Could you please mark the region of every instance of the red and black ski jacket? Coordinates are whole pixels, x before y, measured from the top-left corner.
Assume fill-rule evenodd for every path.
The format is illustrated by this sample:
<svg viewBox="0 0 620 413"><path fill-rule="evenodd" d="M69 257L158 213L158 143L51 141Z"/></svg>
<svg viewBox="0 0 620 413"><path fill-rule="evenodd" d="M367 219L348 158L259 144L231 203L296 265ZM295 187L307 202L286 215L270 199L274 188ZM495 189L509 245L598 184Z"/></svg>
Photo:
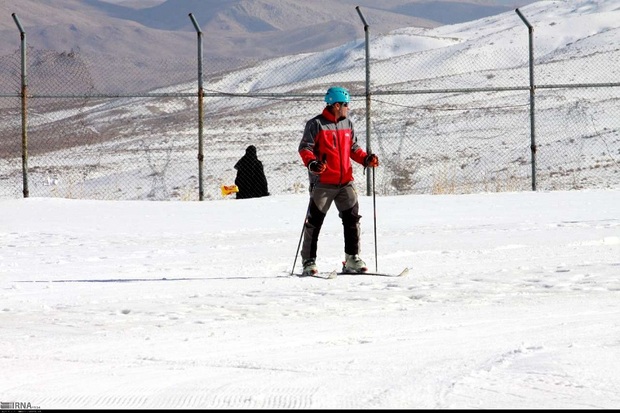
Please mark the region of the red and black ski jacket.
<svg viewBox="0 0 620 413"><path fill-rule="evenodd" d="M325 108L322 113L307 122L298 150L306 168L313 160L322 161L328 166L325 171L317 177L310 177L317 182L326 184L343 185L353 180L353 175L351 159L362 165L367 154L357 143L352 122L347 118L336 119L334 115Z"/></svg>

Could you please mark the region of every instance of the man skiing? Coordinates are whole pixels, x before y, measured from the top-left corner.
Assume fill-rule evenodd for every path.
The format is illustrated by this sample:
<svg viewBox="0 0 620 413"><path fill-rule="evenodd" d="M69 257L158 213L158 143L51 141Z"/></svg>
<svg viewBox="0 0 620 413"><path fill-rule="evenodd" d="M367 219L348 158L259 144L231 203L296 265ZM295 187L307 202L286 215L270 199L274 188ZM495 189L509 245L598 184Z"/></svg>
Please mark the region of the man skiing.
<svg viewBox="0 0 620 413"><path fill-rule="evenodd" d="M310 202L304 227L301 254L303 265L302 275L312 275L318 272L316 262L318 238L326 214L333 201L337 208L343 225L345 258L343 272L362 273L368 271L365 262L359 257L360 241L359 207L356 190L353 185L353 175L351 159L365 167L376 167L380 164L375 154L367 154L357 143L352 122L347 117L349 108L350 96L348 90L342 87L330 87L327 91L325 97L326 106L321 114L307 121L298 150L304 164L308 168L310 181Z"/></svg>

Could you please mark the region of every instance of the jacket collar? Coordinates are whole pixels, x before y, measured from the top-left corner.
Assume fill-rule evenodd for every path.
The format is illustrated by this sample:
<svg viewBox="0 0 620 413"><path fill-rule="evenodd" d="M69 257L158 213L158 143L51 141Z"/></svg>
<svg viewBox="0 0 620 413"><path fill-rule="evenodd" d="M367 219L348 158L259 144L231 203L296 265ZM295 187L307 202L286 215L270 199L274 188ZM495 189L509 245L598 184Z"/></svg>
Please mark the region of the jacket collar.
<svg viewBox="0 0 620 413"><path fill-rule="evenodd" d="M345 118L341 117L340 119L336 119L335 116L325 107L322 113L322 115L323 117L332 122L336 123Z"/></svg>

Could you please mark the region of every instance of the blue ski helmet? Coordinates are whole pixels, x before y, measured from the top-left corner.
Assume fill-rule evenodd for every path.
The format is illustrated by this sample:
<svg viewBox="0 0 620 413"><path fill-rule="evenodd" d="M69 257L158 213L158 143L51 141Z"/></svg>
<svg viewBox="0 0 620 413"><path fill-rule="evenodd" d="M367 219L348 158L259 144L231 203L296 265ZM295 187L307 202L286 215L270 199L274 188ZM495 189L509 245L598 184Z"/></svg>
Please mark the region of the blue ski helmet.
<svg viewBox="0 0 620 413"><path fill-rule="evenodd" d="M340 102L346 102L346 103L350 102L350 96L348 90L342 87L330 87L327 91L325 97L325 102L330 105Z"/></svg>

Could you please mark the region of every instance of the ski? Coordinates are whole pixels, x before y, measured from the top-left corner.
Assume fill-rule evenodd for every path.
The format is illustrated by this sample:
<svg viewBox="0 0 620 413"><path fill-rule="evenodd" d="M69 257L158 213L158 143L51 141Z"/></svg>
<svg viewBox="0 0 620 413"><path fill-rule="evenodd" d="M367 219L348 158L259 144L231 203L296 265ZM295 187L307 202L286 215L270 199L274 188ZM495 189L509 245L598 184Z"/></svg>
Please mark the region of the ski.
<svg viewBox="0 0 620 413"><path fill-rule="evenodd" d="M374 276L395 277L402 277L407 275L409 271L409 268L405 268L404 270L397 274L388 273L370 272L371 271L362 272L356 273L358 272L338 272L337 275L370 275Z"/></svg>
<svg viewBox="0 0 620 413"><path fill-rule="evenodd" d="M318 272L314 274L309 274L305 275L301 273L295 273L292 275L302 278L310 277L312 278L329 279L333 279L338 276L347 275L367 275L372 276L395 277L403 277L407 275L409 271L409 268L405 268L404 270L397 274L390 273L370 272L369 271L365 272L355 273L357 272L339 272L335 270L331 272L327 273L323 272Z"/></svg>
<svg viewBox="0 0 620 413"><path fill-rule="evenodd" d="M336 270L333 271L328 273L320 272L319 272L312 274L296 273L292 274L300 278L312 278L327 279L331 279L336 278L337 274L338 274Z"/></svg>
<svg viewBox="0 0 620 413"><path fill-rule="evenodd" d="M369 271L363 272L339 272L335 270L331 272L327 273L323 272L318 272L315 274L308 274L306 275L298 273L292 274L297 277L302 278L310 277L315 278L320 278L326 280L330 280L335 278L340 275L370 275L378 277L403 277L409 273L409 268L406 268L397 274L378 272Z"/></svg>

